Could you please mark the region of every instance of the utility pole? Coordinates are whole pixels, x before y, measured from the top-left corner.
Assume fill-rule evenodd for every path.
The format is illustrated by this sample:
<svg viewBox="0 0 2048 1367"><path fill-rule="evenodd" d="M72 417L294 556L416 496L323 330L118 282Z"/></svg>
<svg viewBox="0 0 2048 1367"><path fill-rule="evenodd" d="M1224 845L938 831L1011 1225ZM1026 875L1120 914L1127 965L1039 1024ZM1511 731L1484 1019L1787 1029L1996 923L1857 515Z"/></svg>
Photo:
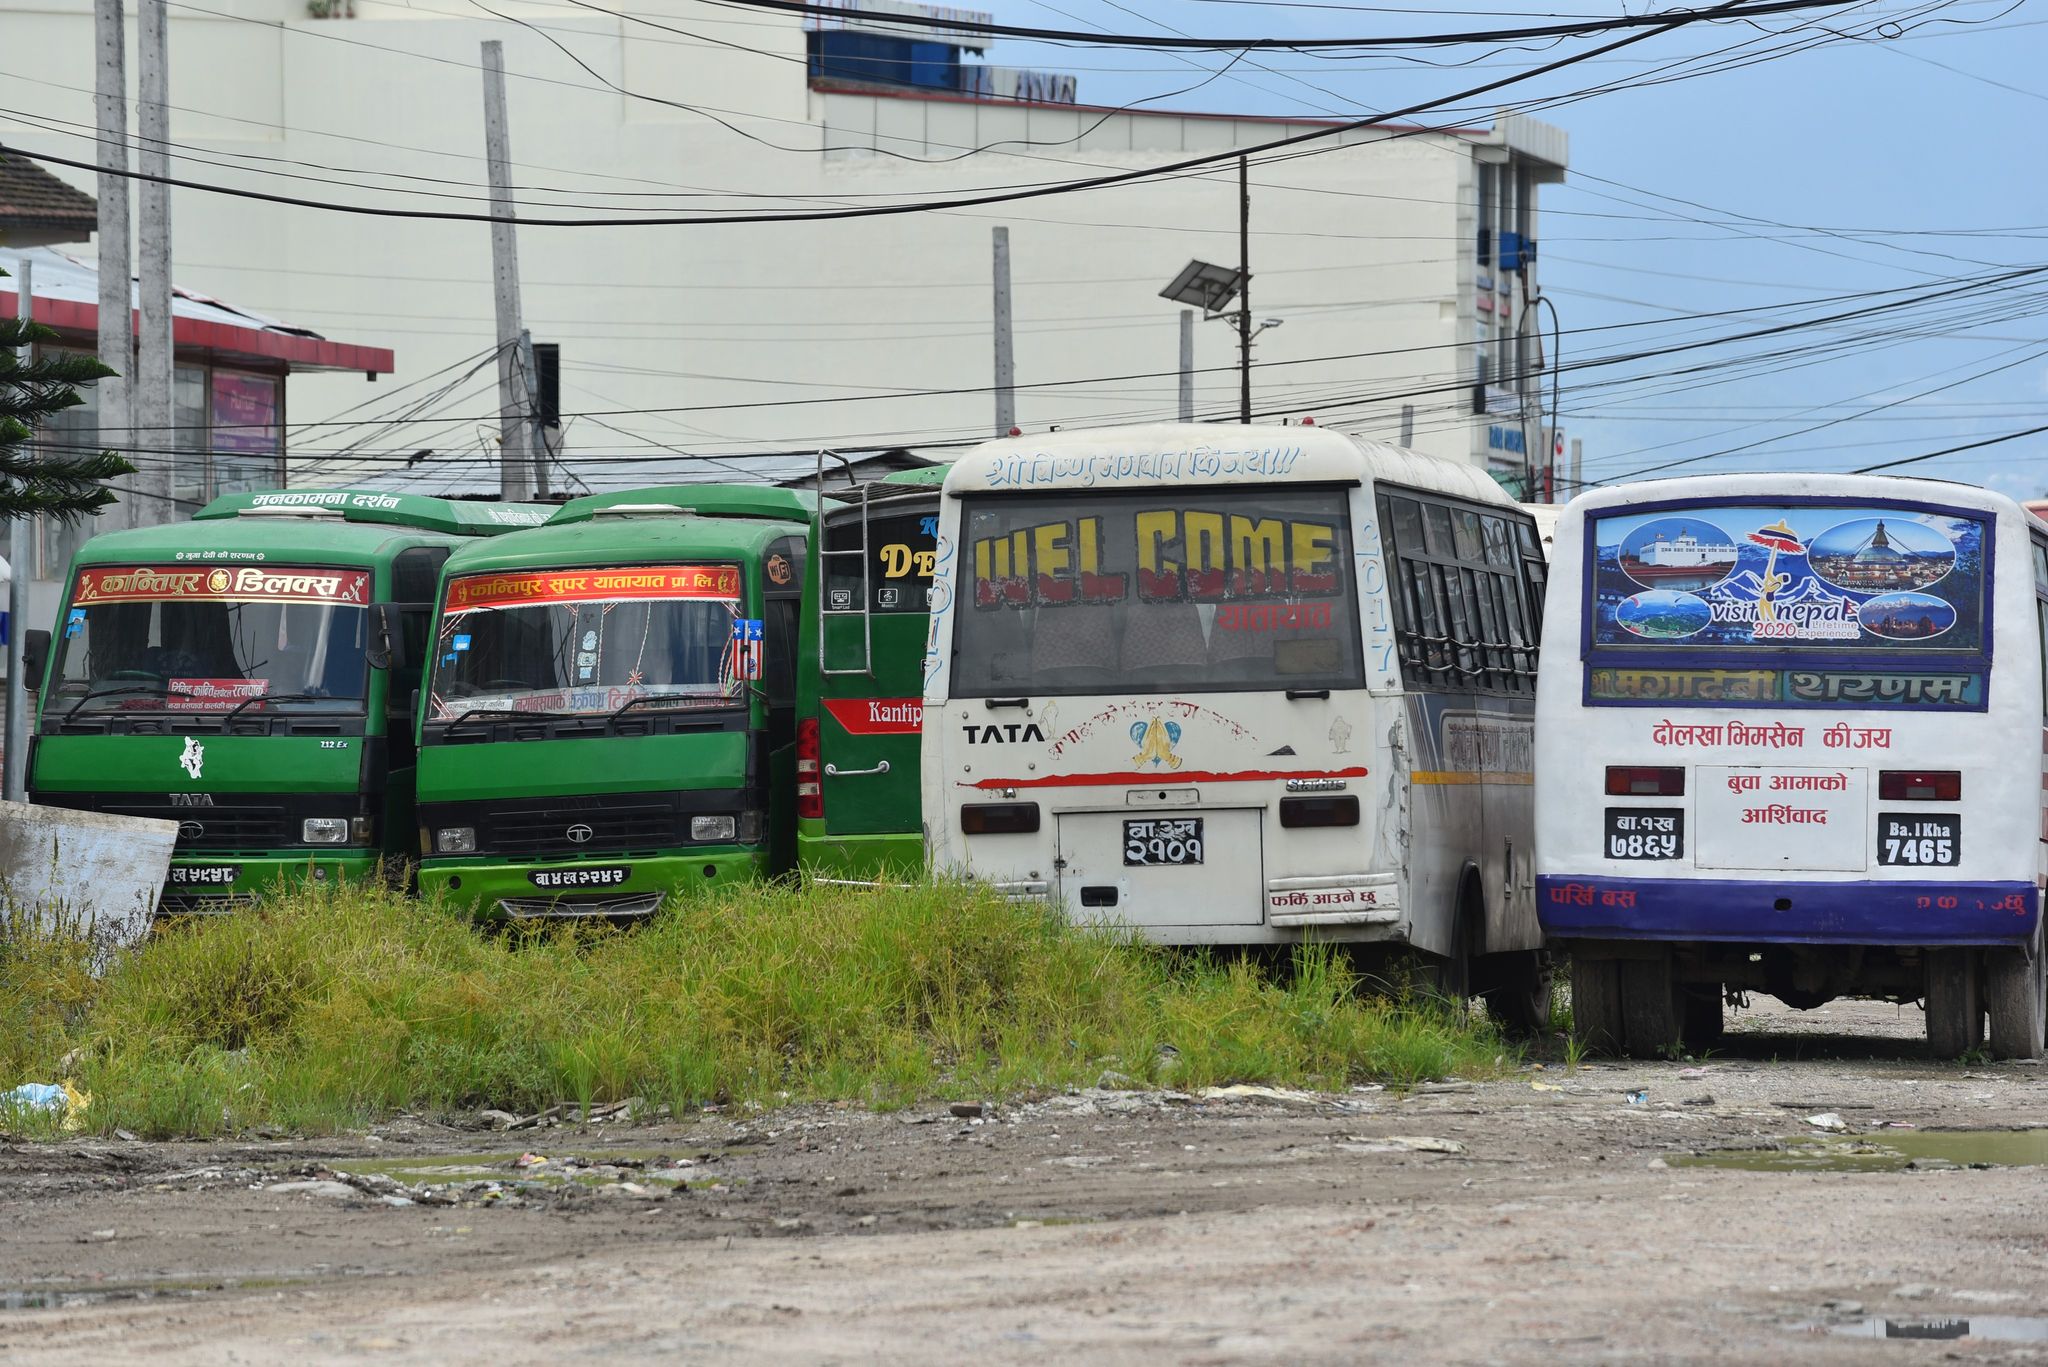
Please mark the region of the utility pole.
<svg viewBox="0 0 2048 1367"><path fill-rule="evenodd" d="M495 302L501 450L501 501L521 502L527 499L527 424L521 408L527 392L519 377L522 322L516 234L510 184L511 164L505 94L502 42L490 39L481 44L486 143L492 222L491 235Z"/></svg>
<svg viewBox="0 0 2048 1367"><path fill-rule="evenodd" d="M1195 311L1183 308L1180 312L1178 390L1179 421L1190 424L1194 419L1194 381L1193 377L1194 357Z"/></svg>
<svg viewBox="0 0 2048 1367"><path fill-rule="evenodd" d="M116 373L96 383L101 446L125 449L135 444L130 425L130 379L135 364L129 204L127 102L125 66L125 21L123 0L95 0L94 18L97 55L95 90L100 170L96 178L98 259L98 353L101 363ZM131 477L110 526L137 526Z"/></svg>
<svg viewBox="0 0 2048 1367"><path fill-rule="evenodd" d="M995 436L1007 437L1016 426L1015 381L1012 330L1012 312L1009 234L1007 226L995 226L992 230L993 256L993 291Z"/></svg>
<svg viewBox="0 0 2048 1367"><path fill-rule="evenodd" d="M526 394L532 460L533 486L536 496L544 499L550 494L549 473L548 467L551 453L540 402L539 377L530 330L522 327L519 333L518 355Z"/></svg>
<svg viewBox="0 0 2048 1367"><path fill-rule="evenodd" d="M1580 487L1580 475L1582 455L1582 438L1570 438L1568 449L1567 478L1564 483L1565 502L1582 491Z"/></svg>
<svg viewBox="0 0 2048 1367"><path fill-rule="evenodd" d="M1239 218L1240 274L1238 327L1240 350L1240 422L1250 424L1252 417L1251 390L1251 327L1249 237L1250 201L1248 179L1248 156L1241 156L1239 168L1240 210Z"/></svg>
<svg viewBox="0 0 2048 1367"><path fill-rule="evenodd" d="M132 479L136 497L132 513L136 525L154 525L172 520L173 456L166 454L177 449L173 401L172 224L170 187L161 180L169 173L168 66L168 21L166 0L139 0L139 38L138 170L159 179L140 182L138 223L140 327L130 397L130 438L140 472Z"/></svg>
<svg viewBox="0 0 2048 1367"><path fill-rule="evenodd" d="M1413 404L1404 404L1401 409L1399 445L1405 448L1412 448L1414 436L1414 426L1415 410Z"/></svg>
<svg viewBox="0 0 2048 1367"><path fill-rule="evenodd" d="M29 586L32 576L30 544L31 518L25 514L12 520L9 533L10 581L8 591L8 612L6 702L4 745L4 771L0 771L0 792L7 801L24 801L27 730L28 687L23 656L24 635L29 619ZM25 259L17 266L17 317L25 323L34 322L33 262ZM25 364L33 361L33 343L24 346L20 353ZM30 432L30 455L33 460L36 437Z"/></svg>

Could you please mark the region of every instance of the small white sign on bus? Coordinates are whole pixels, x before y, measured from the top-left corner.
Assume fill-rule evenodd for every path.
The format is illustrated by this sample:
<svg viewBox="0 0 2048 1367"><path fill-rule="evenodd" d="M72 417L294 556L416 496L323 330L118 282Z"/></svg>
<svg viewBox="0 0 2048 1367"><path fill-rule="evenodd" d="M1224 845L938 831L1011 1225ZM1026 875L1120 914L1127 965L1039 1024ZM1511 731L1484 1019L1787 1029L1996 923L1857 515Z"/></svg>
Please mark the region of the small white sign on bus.
<svg viewBox="0 0 2048 1367"><path fill-rule="evenodd" d="M1862 871L1868 866L1868 770L1858 768L1841 769L1701 766L1696 771L1698 788L1695 843L1697 864L1704 868L1741 869L1802 868L1835 871Z"/></svg>

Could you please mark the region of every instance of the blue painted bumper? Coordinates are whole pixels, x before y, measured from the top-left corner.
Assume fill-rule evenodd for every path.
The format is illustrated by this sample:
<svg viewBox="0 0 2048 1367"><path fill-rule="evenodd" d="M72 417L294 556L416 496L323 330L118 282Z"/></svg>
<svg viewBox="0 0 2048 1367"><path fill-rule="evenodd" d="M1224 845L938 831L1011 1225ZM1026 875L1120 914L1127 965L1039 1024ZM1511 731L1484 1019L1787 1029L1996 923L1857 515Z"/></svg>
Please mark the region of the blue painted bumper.
<svg viewBox="0 0 2048 1367"><path fill-rule="evenodd" d="M1777 882L1711 879L1659 879L1548 875L1538 877L1539 918L1546 935L1562 938L1912 946L2024 944L2030 940L2040 913L2040 896L2034 884L2014 882Z"/></svg>

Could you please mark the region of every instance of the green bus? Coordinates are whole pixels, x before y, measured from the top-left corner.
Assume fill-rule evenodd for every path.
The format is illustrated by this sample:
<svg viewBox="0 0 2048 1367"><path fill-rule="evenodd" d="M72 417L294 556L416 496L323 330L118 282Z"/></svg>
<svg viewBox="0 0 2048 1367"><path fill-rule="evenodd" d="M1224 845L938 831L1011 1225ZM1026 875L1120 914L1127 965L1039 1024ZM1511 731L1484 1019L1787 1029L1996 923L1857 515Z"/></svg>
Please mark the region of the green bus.
<svg viewBox="0 0 2048 1367"><path fill-rule="evenodd" d="M940 490L946 466L903 471L820 498L806 578L798 677L797 850L801 867L822 881L899 881L917 877L926 866L919 777L920 729Z"/></svg>
<svg viewBox="0 0 2048 1367"><path fill-rule="evenodd" d="M174 820L180 830L159 910L166 913L225 910L250 904L275 883L364 877L404 865L413 843L415 754L411 711L441 564L464 545L545 521L547 509L351 490L299 490L225 494L184 523L103 534L88 541L75 556L48 661L27 769L30 798L42 805Z"/></svg>
<svg viewBox="0 0 2048 1367"><path fill-rule="evenodd" d="M462 550L444 568L429 680L419 713L419 885L487 918L647 916L673 891L775 875L795 864L796 643L815 498L784 488L705 484L638 489L571 500L542 527Z"/></svg>

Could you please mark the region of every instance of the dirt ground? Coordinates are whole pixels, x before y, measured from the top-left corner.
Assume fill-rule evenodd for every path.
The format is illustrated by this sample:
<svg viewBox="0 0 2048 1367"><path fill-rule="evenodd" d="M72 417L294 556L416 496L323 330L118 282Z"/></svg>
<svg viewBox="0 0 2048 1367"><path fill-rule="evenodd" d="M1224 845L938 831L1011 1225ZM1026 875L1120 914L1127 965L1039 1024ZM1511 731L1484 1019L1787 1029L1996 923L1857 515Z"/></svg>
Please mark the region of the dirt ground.
<svg viewBox="0 0 2048 1367"><path fill-rule="evenodd" d="M197 1145L97 1141L0 1148L0 1308L2 1359L26 1363L737 1361L1630 1362L2048 1361L2048 1223L2048 1172L1924 1160L1905 1171L1749 1170L1686 1165L1701 1150L1824 1141L1840 1156L1945 1130L2048 1126L2048 1068L1928 1061L1914 1010L1846 1003L1804 1015L1762 1002L1733 1019L1728 1047L1701 1063L1550 1065L1496 1081L1393 1092L1212 1098L1102 1090L1019 1101L977 1121L935 1104L889 1115L815 1107L653 1124L558 1125L501 1134L401 1120L362 1138ZM1871 1318L1946 1338L1868 1342L1839 1331Z"/></svg>

